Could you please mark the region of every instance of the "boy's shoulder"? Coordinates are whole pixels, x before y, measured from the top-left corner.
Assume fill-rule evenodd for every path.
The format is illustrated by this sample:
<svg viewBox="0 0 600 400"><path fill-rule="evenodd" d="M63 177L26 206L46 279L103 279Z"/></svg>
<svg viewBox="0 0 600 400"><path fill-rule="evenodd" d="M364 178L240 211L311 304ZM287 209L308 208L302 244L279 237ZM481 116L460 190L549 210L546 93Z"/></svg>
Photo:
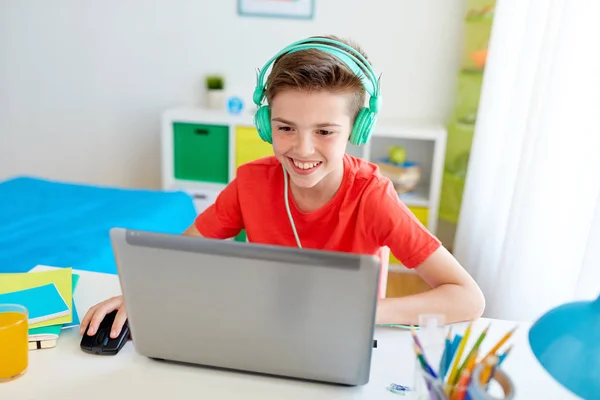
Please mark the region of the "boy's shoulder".
<svg viewBox="0 0 600 400"><path fill-rule="evenodd" d="M375 190L380 189L387 190L391 184L391 181L381 173L379 166L376 164L358 157L346 154L344 160L347 171L346 173L351 175L352 185L359 189L366 190L366 189Z"/></svg>
<svg viewBox="0 0 600 400"><path fill-rule="evenodd" d="M379 167L375 164L371 162L361 158L347 154L345 154L344 159L345 168L357 179L362 180L379 180L383 177L380 172Z"/></svg>

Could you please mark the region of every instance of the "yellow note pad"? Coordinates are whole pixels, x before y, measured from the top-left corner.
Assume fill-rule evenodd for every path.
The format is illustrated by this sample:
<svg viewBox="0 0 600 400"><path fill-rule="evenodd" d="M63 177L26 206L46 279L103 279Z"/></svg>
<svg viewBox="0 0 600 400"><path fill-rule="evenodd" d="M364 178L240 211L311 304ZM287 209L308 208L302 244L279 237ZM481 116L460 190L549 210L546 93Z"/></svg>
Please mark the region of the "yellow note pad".
<svg viewBox="0 0 600 400"><path fill-rule="evenodd" d="M16 273L0 273L0 293L7 293L40 286L51 283L54 283L59 292L69 307L72 305L72 268L61 268L53 270L38 272ZM72 310L66 315L53 319L36 323L29 326L30 329L40 327L59 324L64 324L72 322Z"/></svg>

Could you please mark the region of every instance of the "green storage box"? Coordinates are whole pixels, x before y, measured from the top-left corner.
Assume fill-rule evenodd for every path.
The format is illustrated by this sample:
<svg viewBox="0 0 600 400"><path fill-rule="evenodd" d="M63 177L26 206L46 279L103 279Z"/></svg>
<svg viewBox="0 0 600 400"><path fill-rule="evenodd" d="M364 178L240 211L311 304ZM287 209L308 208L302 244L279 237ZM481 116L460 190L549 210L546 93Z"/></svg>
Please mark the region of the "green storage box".
<svg viewBox="0 0 600 400"><path fill-rule="evenodd" d="M224 184L228 184L229 172L229 163L228 159L229 147L229 126L213 125L207 125L181 122L173 124L174 176L177 179Z"/></svg>
<svg viewBox="0 0 600 400"><path fill-rule="evenodd" d="M246 232L245 230L242 230L235 238L234 240L240 242L245 242L247 241L247 237Z"/></svg>

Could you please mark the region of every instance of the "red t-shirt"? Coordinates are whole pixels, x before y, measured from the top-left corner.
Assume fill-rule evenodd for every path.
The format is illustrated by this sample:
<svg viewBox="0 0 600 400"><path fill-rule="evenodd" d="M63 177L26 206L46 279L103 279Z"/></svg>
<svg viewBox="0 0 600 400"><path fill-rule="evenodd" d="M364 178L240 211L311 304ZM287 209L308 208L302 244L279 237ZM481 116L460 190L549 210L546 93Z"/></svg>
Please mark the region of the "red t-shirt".
<svg viewBox="0 0 600 400"><path fill-rule="evenodd" d="M383 246L389 247L391 252L409 269L419 265L435 250L440 246L440 241L427 230L399 198L390 180L380 174L377 166L364 160L345 154L344 161L344 174L340 188L328 203L316 211L304 213L296 208L288 185L289 206L302 247L308 248L378 255ZM239 166L236 177L219 195L214 203L196 218L195 226L204 237L225 239L235 236L245 228L249 242L298 247L288 216L283 195L284 182L281 164L273 155Z"/></svg>

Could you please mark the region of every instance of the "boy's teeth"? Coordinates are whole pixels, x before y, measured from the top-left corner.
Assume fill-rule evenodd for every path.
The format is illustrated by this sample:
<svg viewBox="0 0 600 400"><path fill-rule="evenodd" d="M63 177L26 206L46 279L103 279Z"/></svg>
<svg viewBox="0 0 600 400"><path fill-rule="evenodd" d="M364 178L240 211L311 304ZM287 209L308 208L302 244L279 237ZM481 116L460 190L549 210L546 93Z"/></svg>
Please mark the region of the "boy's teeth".
<svg viewBox="0 0 600 400"><path fill-rule="evenodd" d="M296 166L301 169L309 169L314 167L320 164L322 162L305 163L307 162L299 162L295 160L293 160L293 161L295 165Z"/></svg>

